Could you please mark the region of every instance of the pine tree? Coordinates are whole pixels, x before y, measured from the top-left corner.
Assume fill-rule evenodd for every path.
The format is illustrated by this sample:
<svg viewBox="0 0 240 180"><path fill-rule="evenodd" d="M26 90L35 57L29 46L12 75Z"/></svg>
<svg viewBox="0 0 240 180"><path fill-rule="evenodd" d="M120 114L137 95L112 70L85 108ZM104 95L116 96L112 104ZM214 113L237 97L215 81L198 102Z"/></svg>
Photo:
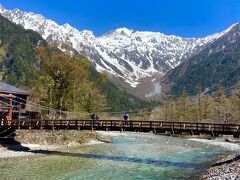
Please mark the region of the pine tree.
<svg viewBox="0 0 240 180"><path fill-rule="evenodd" d="M226 97L224 90L220 89L219 89L216 94L215 100L214 117L215 121L225 123L229 123L227 122L231 119L232 113L232 108L230 99Z"/></svg>
<svg viewBox="0 0 240 180"><path fill-rule="evenodd" d="M232 104L233 107L232 107L234 110L233 116L233 120L238 122L239 124L240 120L240 82L239 82L234 90L234 92L231 98Z"/></svg>
<svg viewBox="0 0 240 180"><path fill-rule="evenodd" d="M178 98L177 103L177 116L179 120L186 121L189 117L188 106L189 102L188 95L186 90L185 89L182 93L182 95Z"/></svg>

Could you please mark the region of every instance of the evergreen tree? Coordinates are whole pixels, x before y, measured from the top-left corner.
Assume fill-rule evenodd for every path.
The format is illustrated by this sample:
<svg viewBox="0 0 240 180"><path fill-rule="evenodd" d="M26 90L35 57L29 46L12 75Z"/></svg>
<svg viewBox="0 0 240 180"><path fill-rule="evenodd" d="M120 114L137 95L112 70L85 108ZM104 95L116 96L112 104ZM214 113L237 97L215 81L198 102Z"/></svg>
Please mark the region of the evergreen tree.
<svg viewBox="0 0 240 180"><path fill-rule="evenodd" d="M233 116L233 120L239 123L240 121L240 82L239 82L234 90L234 92L231 98L232 104L233 107L232 107L234 110Z"/></svg>
<svg viewBox="0 0 240 180"><path fill-rule="evenodd" d="M214 109L215 103L213 98L209 96L204 95L203 97L202 95L201 102L201 107L200 105L201 111L201 115L200 119L205 121L208 122L212 120L213 118Z"/></svg>
<svg viewBox="0 0 240 180"><path fill-rule="evenodd" d="M219 89L216 93L215 102L214 111L214 115L213 119L218 122L227 123L230 119L232 115L232 113L231 102L229 98L227 98L223 89Z"/></svg>

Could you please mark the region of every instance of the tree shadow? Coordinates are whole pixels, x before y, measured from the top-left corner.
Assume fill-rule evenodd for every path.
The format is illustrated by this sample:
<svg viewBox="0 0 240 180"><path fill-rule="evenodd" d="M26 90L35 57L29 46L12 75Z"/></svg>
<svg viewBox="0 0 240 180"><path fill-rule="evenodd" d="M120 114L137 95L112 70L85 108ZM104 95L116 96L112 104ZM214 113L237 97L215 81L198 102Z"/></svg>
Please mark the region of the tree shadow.
<svg viewBox="0 0 240 180"><path fill-rule="evenodd" d="M27 151L31 150L30 148L23 146L22 145L20 142L15 139L16 135L16 130L14 129L6 129L2 131L0 132L2 132L0 136L0 145L8 150L17 151Z"/></svg>

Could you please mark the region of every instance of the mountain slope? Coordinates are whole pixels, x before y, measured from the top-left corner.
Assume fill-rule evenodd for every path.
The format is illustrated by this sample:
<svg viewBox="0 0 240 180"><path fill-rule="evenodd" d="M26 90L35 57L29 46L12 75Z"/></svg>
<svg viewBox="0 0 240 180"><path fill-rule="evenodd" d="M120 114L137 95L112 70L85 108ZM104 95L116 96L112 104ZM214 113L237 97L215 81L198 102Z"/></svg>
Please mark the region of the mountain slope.
<svg viewBox="0 0 240 180"><path fill-rule="evenodd" d="M120 28L105 34L99 37L95 37L91 31L80 31L70 26L69 24L59 25L53 21L47 19L41 15L32 13L23 12L18 9L8 10L1 6L0 9L0 14L7 18L13 22L22 26L26 29L31 29L41 34L44 39L51 44L58 44L59 48L65 50L67 46L76 50L94 63L98 71L105 71L111 75L119 78L134 88L143 83L142 78L152 77L155 73L162 77L167 72L180 64L188 58L198 53L207 46L219 38L232 28L232 27L221 33L219 33L203 38L183 38L172 35L169 36L158 32L143 32L130 30L126 28ZM139 90L144 91L145 87Z"/></svg>
<svg viewBox="0 0 240 180"><path fill-rule="evenodd" d="M41 63L35 51L36 48L40 46L49 47L47 43L39 34L31 30L26 30L22 27L18 25L14 24L5 18L0 15L0 66L3 72L3 80L11 84L18 86L24 86L29 89L32 85L33 81L37 79L41 73ZM98 89L105 95L107 99L107 103L110 108L109 111L118 111L134 109L138 109L146 107L151 107L155 104L143 101L142 101L135 97L118 88L108 81L106 81L103 83L98 85ZM90 79L91 82L95 82L100 78L101 74L96 71L93 66L89 66L88 73L89 71L90 76L96 79ZM82 57L83 61L87 58Z"/></svg>
<svg viewBox="0 0 240 180"><path fill-rule="evenodd" d="M3 79L13 84L18 85L22 85L26 86L30 85L31 81L35 79L38 75L39 69L39 60L34 52L34 48L40 45L45 46L47 44L39 34L31 30L26 30L19 26L12 23L4 17L0 16L0 45L1 53L0 62L0 66L4 74Z"/></svg>
<svg viewBox="0 0 240 180"><path fill-rule="evenodd" d="M164 86L170 86L170 92L173 94L179 94L185 89L191 94L196 94L197 88L199 86L202 90L209 91L213 91L220 87L230 87L236 84L240 77L240 24L236 24L230 31L217 40L212 44L204 49L197 55L189 59L168 73L165 77L163 81Z"/></svg>
<svg viewBox="0 0 240 180"><path fill-rule="evenodd" d="M145 108L150 109L157 106L160 103L153 101L145 101L138 98L128 93L123 89L121 89L116 86L110 81L106 80L107 79L100 73L98 73L93 67L90 69L91 73L92 81L97 82L97 83L96 83L101 92L105 95L109 106L111 111L114 112L132 111L144 109ZM98 84L98 81L102 82ZM105 79L105 80L102 81L101 79Z"/></svg>

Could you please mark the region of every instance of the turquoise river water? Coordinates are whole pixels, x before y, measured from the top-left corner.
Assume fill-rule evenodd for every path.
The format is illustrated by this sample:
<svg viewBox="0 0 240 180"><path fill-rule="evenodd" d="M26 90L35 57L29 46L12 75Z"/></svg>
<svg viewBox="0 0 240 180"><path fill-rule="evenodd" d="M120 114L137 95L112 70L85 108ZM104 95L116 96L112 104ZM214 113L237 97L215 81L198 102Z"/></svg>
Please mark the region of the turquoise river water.
<svg viewBox="0 0 240 180"><path fill-rule="evenodd" d="M126 133L126 134L113 137L113 143L109 144L103 144L84 146L58 153L47 154L39 157L27 157L17 158L17 160L9 159L0 159L0 179L12 180L13 179L21 179L25 180L32 179L43 179L58 180L69 179L73 180L82 179L130 179L164 179L198 179L200 174L208 167L216 156L227 152L219 146L208 145L203 143L191 141L181 138L169 137L157 135L138 133ZM40 151L39 154L43 153L46 151Z"/></svg>

